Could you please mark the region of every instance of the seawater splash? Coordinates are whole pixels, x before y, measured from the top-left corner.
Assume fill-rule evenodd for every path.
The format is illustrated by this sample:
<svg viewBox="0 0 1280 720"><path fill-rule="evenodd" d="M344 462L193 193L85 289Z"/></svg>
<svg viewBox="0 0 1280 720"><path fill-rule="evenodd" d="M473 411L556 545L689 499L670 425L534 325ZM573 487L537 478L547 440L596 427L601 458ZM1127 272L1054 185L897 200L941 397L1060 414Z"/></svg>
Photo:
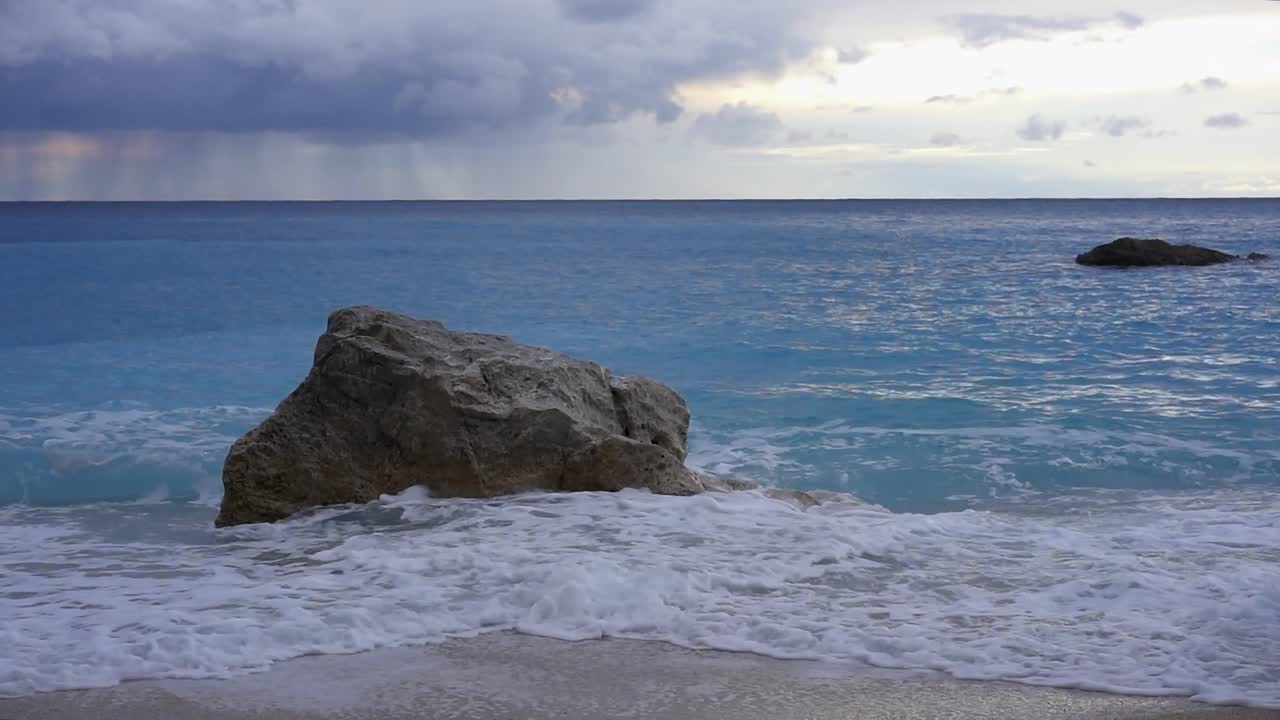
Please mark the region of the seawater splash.
<svg viewBox="0 0 1280 720"><path fill-rule="evenodd" d="M367 505L324 509L284 523L212 531L207 510L177 505L0 509L0 614L0 692L12 694L100 685L147 677L220 677L267 668L273 662L310 653L348 653L507 629L572 640L605 637L655 639L686 646L943 671L958 676L1280 707L1280 586L1273 570L1280 562L1280 530L1274 522L1275 491L1196 493L1083 493L1046 503L930 515L898 514L850 501L803 509L754 491L674 499L631 490L616 494L530 495L491 501L434 500L417 490Z"/></svg>
<svg viewBox="0 0 1280 720"><path fill-rule="evenodd" d="M190 500L218 492L221 463L233 439L269 413L270 409L236 406L159 410L137 407L84 410L65 412L0 412L0 504L15 503L41 505L150 499Z"/></svg>

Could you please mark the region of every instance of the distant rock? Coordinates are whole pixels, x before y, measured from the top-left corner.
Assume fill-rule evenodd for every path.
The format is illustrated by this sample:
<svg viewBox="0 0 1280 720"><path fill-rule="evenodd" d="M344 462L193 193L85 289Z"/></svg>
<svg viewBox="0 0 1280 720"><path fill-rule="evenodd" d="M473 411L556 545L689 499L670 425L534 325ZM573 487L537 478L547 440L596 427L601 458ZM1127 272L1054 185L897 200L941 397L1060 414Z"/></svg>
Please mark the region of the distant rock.
<svg viewBox="0 0 1280 720"><path fill-rule="evenodd" d="M1247 255L1246 258L1247 260L1256 262L1259 261L1266 261L1271 259L1270 256L1262 253L1252 252Z"/></svg>
<svg viewBox="0 0 1280 720"><path fill-rule="evenodd" d="M440 322L417 320L373 307L351 307L334 312L316 346L313 367L305 379L263 423L238 440L229 451L223 470L224 495L217 526L278 520L314 506L366 502L422 484L435 496L488 497L529 491L579 491L645 488L657 493L677 495L748 487L750 483L714 478L685 468L689 414L684 400L669 386L641 376L616 376L600 365L498 336L449 331Z"/></svg>
<svg viewBox="0 0 1280 720"><path fill-rule="evenodd" d="M1147 266L1203 266L1223 263L1238 259L1237 256L1211 249L1188 244L1174 245L1159 239L1138 239L1125 237L1097 247L1076 257L1076 262L1083 265L1132 267Z"/></svg>

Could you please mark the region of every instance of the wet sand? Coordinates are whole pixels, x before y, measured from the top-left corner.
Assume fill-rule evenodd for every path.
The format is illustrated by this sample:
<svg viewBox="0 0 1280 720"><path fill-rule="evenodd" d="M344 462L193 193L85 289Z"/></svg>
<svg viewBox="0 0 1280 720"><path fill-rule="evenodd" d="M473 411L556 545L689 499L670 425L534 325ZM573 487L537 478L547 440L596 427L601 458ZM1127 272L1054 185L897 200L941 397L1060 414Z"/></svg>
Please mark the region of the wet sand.
<svg viewBox="0 0 1280 720"><path fill-rule="evenodd" d="M269 672L223 680L147 680L104 689L58 692L19 698L0 698L0 720L385 720L525 718L531 720L601 720L613 718L760 720L1125 719L1280 720L1280 711L1209 706L1180 699L1121 696L993 682L962 682L934 674L909 673L835 664L777 660L744 654L687 650L660 643L629 641L568 642L511 634L498 634L422 648L381 650L357 655L305 657L276 665Z"/></svg>

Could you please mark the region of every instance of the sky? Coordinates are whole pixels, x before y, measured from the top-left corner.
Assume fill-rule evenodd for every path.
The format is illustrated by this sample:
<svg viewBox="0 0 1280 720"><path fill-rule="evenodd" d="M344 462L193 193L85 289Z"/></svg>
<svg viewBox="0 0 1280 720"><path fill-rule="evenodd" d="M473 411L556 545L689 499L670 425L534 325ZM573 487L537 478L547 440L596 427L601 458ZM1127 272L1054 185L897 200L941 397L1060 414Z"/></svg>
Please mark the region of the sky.
<svg viewBox="0 0 1280 720"><path fill-rule="evenodd" d="M0 0L0 200L354 199L1280 196L1280 0L708 0Z"/></svg>

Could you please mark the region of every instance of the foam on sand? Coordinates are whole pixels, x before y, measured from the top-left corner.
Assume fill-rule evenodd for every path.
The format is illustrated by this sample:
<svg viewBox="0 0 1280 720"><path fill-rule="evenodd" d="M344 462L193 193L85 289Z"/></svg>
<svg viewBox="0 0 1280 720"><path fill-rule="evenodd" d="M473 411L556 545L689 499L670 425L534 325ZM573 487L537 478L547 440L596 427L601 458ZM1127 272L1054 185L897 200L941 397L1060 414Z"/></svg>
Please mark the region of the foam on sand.
<svg viewBox="0 0 1280 720"><path fill-rule="evenodd" d="M630 491L614 494L528 495L487 501L435 500L413 491L364 506L326 509L285 523L193 532L175 544L172 528L196 525L172 513L209 514L204 506L156 505L0 509L0 616L0 692L11 694L108 685L131 679L230 677L303 655L357 652L506 630L571 640L607 637L661 640L692 648L745 651L774 657L864 662L883 667L939 670L953 676L1280 707L1280 578L1280 529L1274 525L1274 491L1158 496L1075 498L1073 508L913 515L847 502L802 509L755 491L680 498Z"/></svg>
<svg viewBox="0 0 1280 720"><path fill-rule="evenodd" d="M223 680L172 680L135 682L107 689L66 692L0 700L0 716L37 720L166 720L179 717L212 720L336 720L356 717L374 720L417 720L423 717L484 720L510 717L565 720L594 720L619 717L722 720L885 720L942 718L1105 720L1274 720L1273 711L1209 707L1179 699L1121 696L1002 683L976 683L952 680L938 674L878 670L859 665L782 661L746 654L685 650L661 643L598 641L571 643L507 633L497 633L420 648L389 649L352 656L312 656L277 665L270 673Z"/></svg>

